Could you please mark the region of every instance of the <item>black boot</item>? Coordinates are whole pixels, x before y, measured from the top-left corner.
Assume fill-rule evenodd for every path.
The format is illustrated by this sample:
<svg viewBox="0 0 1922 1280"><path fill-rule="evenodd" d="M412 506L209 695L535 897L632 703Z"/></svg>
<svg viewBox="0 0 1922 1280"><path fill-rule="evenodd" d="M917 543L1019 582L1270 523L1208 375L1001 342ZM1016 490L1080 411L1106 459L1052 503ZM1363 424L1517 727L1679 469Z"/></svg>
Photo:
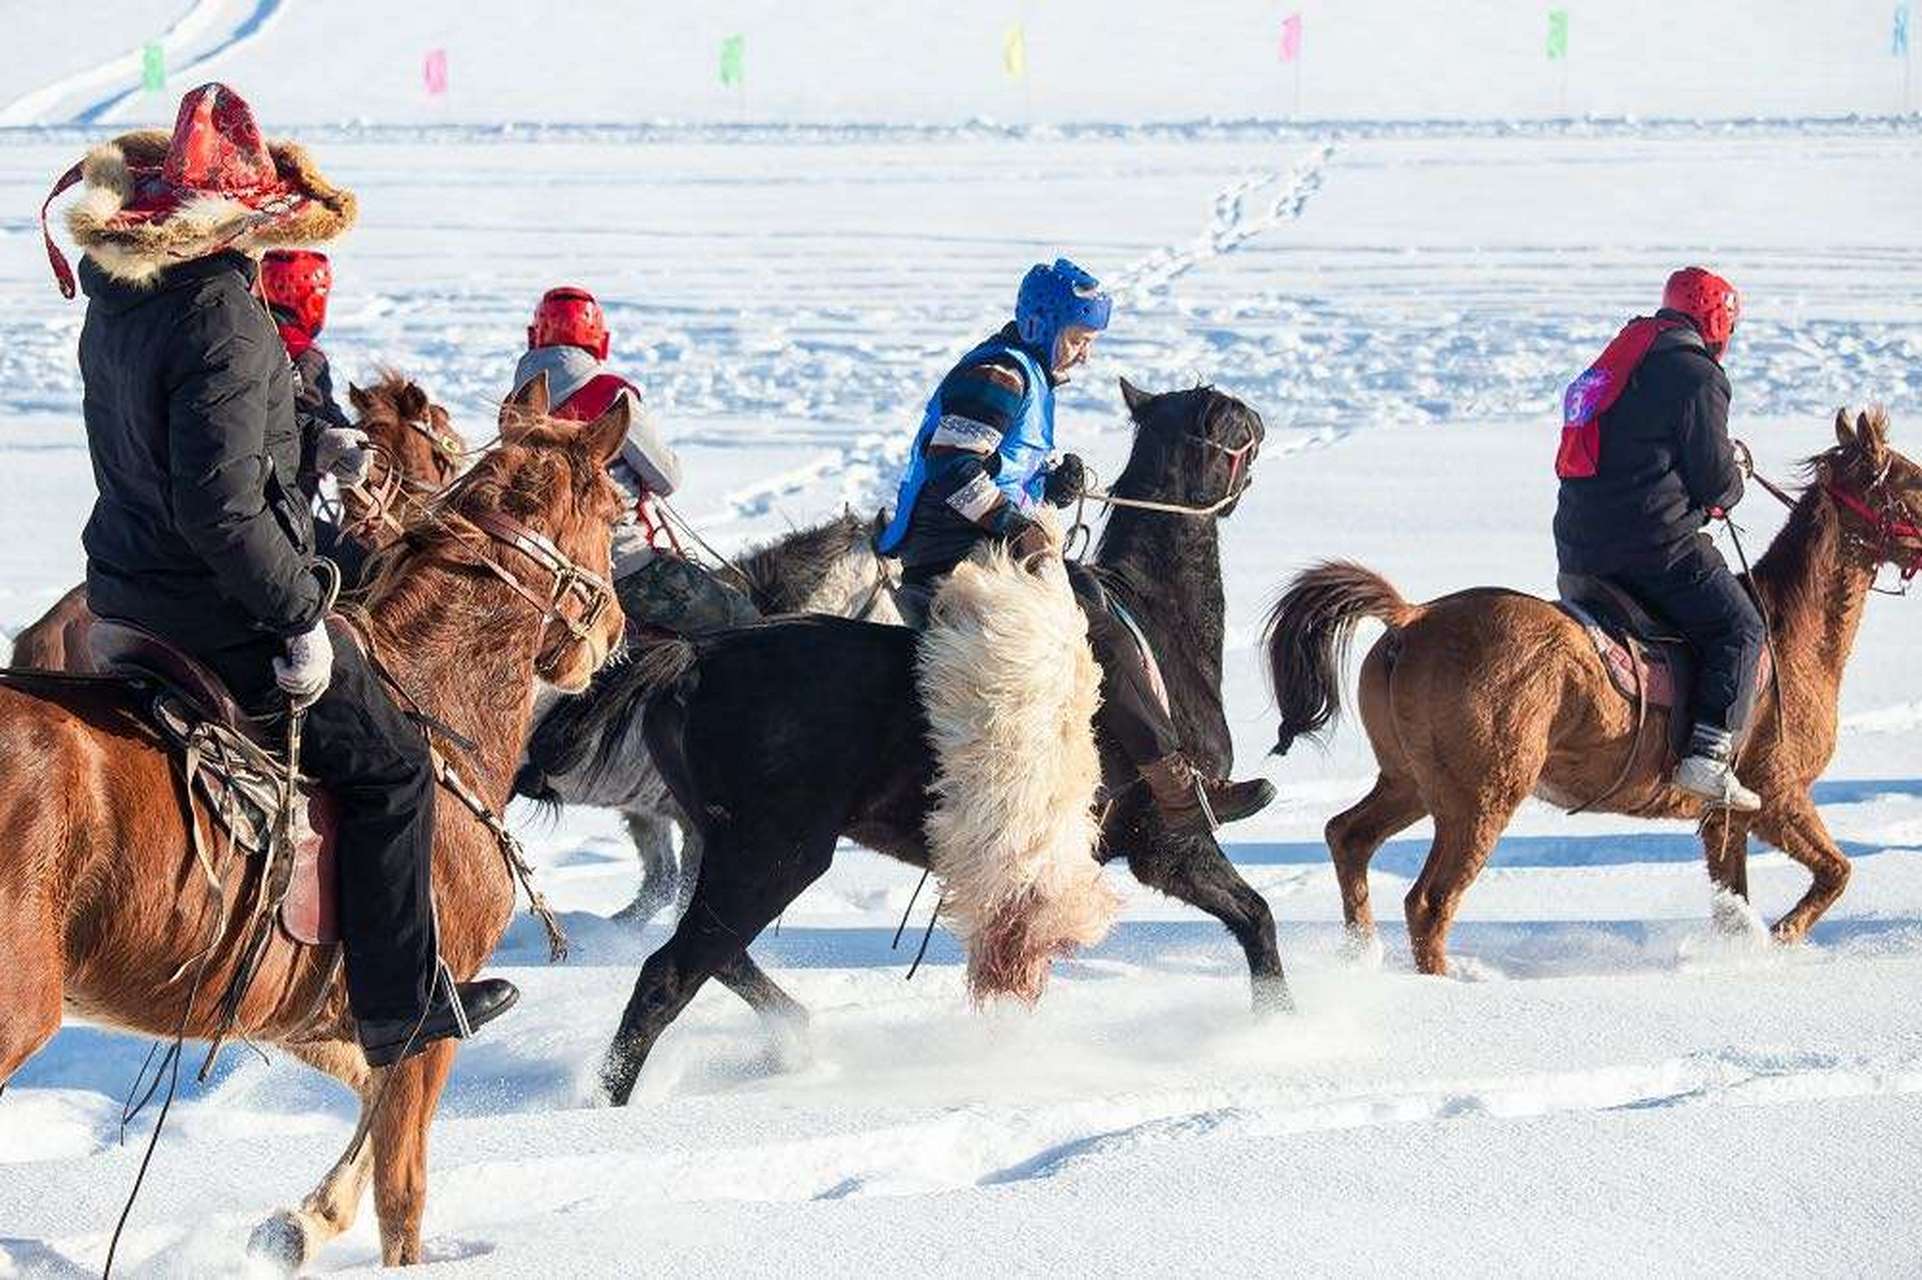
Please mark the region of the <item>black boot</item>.
<svg viewBox="0 0 1922 1280"><path fill-rule="evenodd" d="M1174 752L1140 769L1164 821L1172 830L1206 834L1221 825L1254 815L1273 801L1277 791L1265 778L1241 782L1203 777L1182 752Z"/></svg>
<svg viewBox="0 0 1922 1280"><path fill-rule="evenodd" d="M423 1018L361 1019L357 1027L362 1050L370 1066L383 1067L409 1057L437 1041L452 1037L465 1038L512 1007L520 997L515 985L503 979L486 979L454 985L458 1003L447 1001L444 983L436 983L436 996Z"/></svg>

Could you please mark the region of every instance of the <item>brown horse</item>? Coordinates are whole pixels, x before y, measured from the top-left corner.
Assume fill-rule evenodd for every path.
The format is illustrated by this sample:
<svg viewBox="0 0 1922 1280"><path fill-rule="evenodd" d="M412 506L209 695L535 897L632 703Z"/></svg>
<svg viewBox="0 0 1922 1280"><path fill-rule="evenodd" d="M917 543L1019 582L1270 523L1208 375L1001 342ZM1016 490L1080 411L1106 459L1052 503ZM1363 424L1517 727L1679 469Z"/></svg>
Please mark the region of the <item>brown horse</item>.
<svg viewBox="0 0 1922 1280"><path fill-rule="evenodd" d="M206 874L192 855L175 764L119 688L33 681L0 682L0 1024L0 1087L58 1029L64 1005L95 1021L153 1036L207 1039L218 1032L216 1004L232 970L259 868L217 855ZM545 383L540 381L503 410L502 441L383 554L367 599L370 648L427 714L480 747L470 753L448 737L438 744L471 787L494 806L505 806L540 678L566 692L581 690L622 636L623 619L608 584L611 526L622 504L603 471L628 429L622 406L587 426L547 419ZM296 1266L352 1224L371 1172L386 1263L419 1261L427 1130L454 1055L447 1041L384 1071L370 1071L356 1044L332 948L306 948L281 940L271 947L240 1011L237 1030L256 1041L274 1043L357 1091L370 1141L354 1145L298 1209L283 1211L257 1231L254 1246ZM469 811L443 797L438 809L433 872L443 957L459 979L471 978L496 945L512 914L515 890L493 836Z"/></svg>
<svg viewBox="0 0 1922 1280"><path fill-rule="evenodd" d="M1653 710L1638 735L1636 707L1615 690L1583 628L1543 599L1484 587L1411 606L1379 575L1352 563L1325 563L1298 575L1271 614L1266 643L1281 719L1277 752L1328 725L1338 712L1341 659L1358 621L1374 617L1389 627L1362 663L1357 701L1380 771L1371 793L1325 828L1349 928L1365 940L1375 933L1366 871L1383 841L1430 814L1436 827L1431 851L1404 904L1416 966L1425 973L1446 972L1445 938L1463 895L1524 797L1651 818L1704 817L1703 802L1667 785L1667 713ZM1755 565L1752 584L1773 624L1780 697L1762 696L1738 764L1738 776L1763 797L1760 812L1708 814L1701 829L1712 884L1746 898L1746 840L1751 831L1810 869L1813 884L1773 930L1782 942L1798 941L1845 889L1851 868L1818 816L1810 790L1834 752L1840 679L1879 565L1895 562L1910 572L1922 561L1922 533L1910 512L1922 509L1922 470L1887 446L1885 415L1875 408L1851 423L1845 410L1835 419L1836 445L1808 462L1810 481L1768 551Z"/></svg>
<svg viewBox="0 0 1922 1280"><path fill-rule="evenodd" d="M396 538L410 508L451 482L469 452L444 407L433 403L419 386L393 370L382 370L378 381L367 391L350 385L349 398L359 419L354 424L370 436L375 459L368 482L342 492L343 533L371 550L385 546ZM69 590L41 617L14 637L11 665L34 670L87 672L93 669L86 636L93 620L83 583Z"/></svg>

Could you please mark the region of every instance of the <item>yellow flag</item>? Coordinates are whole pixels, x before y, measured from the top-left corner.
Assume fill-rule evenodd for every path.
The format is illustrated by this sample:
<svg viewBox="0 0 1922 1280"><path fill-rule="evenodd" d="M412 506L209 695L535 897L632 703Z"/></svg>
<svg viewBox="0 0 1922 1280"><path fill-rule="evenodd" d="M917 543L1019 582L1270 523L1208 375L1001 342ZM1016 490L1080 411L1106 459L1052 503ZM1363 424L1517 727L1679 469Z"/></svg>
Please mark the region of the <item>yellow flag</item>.
<svg viewBox="0 0 1922 1280"><path fill-rule="evenodd" d="M1016 23L1008 28L1004 35L1003 46L1003 59L1004 71L1007 76L1014 79L1024 78L1027 70L1024 29L1022 24Z"/></svg>

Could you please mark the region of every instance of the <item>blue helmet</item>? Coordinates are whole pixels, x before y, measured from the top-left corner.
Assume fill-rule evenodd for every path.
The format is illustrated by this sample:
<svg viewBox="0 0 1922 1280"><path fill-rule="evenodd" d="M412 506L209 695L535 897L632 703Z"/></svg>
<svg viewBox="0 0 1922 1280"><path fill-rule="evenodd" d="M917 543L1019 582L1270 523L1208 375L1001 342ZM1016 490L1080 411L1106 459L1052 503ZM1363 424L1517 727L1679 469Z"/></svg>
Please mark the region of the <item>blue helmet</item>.
<svg viewBox="0 0 1922 1280"><path fill-rule="evenodd" d="M1037 264L1026 274L1020 286L1015 309L1016 326L1024 343L1052 359L1058 335L1068 326L1080 326L1099 331L1108 327L1112 306L1111 296L1101 290L1097 279L1067 259L1059 257L1052 266Z"/></svg>

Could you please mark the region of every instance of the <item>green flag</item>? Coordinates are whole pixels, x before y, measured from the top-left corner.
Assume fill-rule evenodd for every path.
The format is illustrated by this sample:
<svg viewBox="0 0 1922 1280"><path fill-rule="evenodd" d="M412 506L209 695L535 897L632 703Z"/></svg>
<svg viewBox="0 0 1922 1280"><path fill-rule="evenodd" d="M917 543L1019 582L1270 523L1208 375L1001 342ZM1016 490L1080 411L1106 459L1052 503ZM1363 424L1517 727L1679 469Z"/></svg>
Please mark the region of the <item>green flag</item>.
<svg viewBox="0 0 1922 1280"><path fill-rule="evenodd" d="M162 92L165 87L165 72L163 47L157 42L149 42L144 45L142 59L142 85L144 90L150 92Z"/></svg>
<svg viewBox="0 0 1922 1280"><path fill-rule="evenodd" d="M744 62L745 34L734 34L723 38L720 52L719 75L720 83L724 86L740 86L744 81Z"/></svg>
<svg viewBox="0 0 1922 1280"><path fill-rule="evenodd" d="M1563 60L1567 58L1569 17L1567 9L1551 9L1548 14L1548 28L1546 49L1548 60Z"/></svg>

